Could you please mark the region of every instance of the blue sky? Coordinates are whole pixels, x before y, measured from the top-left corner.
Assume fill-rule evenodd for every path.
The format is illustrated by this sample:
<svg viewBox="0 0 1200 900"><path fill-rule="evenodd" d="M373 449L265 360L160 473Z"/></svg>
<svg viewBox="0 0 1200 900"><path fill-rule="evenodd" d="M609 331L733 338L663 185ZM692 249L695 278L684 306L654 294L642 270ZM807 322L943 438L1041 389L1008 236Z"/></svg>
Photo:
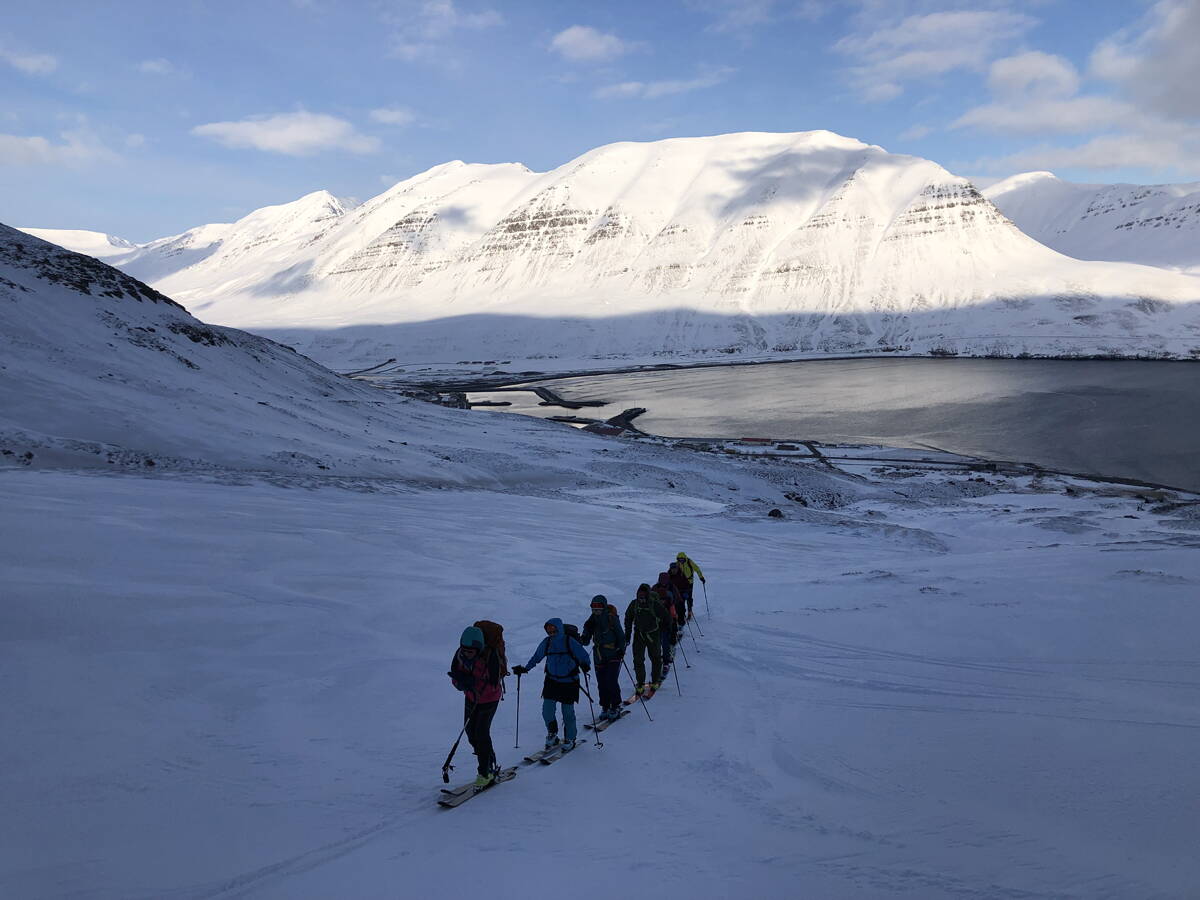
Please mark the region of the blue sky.
<svg viewBox="0 0 1200 900"><path fill-rule="evenodd" d="M323 189L362 200L441 161L521 162L540 172L606 142L745 131L833 130L892 150L931 158L957 173L986 179L1038 168L1088 182L1200 180L1200 0L656 0L593 2L566 0L240 0L127 0L121 4L45 1L7 9L0 23L0 221L21 226L93 229L141 242Z"/></svg>

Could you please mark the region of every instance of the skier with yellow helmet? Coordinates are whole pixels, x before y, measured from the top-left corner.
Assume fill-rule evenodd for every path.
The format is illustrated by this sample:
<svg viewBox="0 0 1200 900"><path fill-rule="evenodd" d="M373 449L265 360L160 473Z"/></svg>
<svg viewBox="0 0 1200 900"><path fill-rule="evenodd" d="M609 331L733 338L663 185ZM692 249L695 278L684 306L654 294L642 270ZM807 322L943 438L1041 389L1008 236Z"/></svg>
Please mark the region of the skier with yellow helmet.
<svg viewBox="0 0 1200 900"><path fill-rule="evenodd" d="M678 581L681 587L686 578L686 587L682 590L687 608L688 618L692 618L694 577L698 577L702 584L707 582L702 571L695 561L689 558L686 553L681 551L677 553L676 560L673 564L684 577Z"/></svg>

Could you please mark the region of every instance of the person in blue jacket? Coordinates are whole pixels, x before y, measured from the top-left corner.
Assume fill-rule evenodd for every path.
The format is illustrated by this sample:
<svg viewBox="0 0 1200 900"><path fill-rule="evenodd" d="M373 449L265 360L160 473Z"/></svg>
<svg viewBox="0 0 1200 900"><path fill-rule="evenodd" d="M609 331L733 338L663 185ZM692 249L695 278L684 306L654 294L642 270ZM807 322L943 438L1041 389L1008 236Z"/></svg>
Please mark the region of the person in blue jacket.
<svg viewBox="0 0 1200 900"><path fill-rule="evenodd" d="M543 625L547 634L527 664L513 668L514 674L523 675L545 658L545 679L542 693L543 703L543 718L547 726L546 749L559 743L557 721L557 704L562 703L563 741L565 749L572 749L576 744L577 728L574 706L580 694L579 671L590 672L590 660L587 652L579 642L565 633L562 619L552 618Z"/></svg>

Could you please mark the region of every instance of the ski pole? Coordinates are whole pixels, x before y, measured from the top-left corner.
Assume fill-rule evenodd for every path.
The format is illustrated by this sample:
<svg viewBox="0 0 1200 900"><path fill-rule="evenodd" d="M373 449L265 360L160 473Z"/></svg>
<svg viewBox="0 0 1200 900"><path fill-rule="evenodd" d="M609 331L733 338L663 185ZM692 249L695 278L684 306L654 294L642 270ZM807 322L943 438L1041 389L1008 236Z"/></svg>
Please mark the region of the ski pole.
<svg viewBox="0 0 1200 900"><path fill-rule="evenodd" d="M623 656L622 659L622 663L629 678L636 686L636 682L632 674L629 670L628 664L625 661ZM641 702L642 707L651 721L653 720L646 706L644 698L639 694L639 699Z"/></svg>
<svg viewBox="0 0 1200 900"><path fill-rule="evenodd" d="M701 637L705 636L699 623L698 619L693 615L687 620L690 626L694 620L696 630L698 631Z"/></svg>
<svg viewBox="0 0 1200 900"><path fill-rule="evenodd" d="M463 726L450 751L442 767L443 783L449 783L449 772L455 768L450 764L456 752L462 737L469 725L474 715L476 704L472 703L470 710L464 722Z"/></svg>
<svg viewBox="0 0 1200 900"><path fill-rule="evenodd" d="M594 707L590 693L590 673L585 671L585 680L588 690L585 690L585 694L588 698L592 719L592 725L596 749L604 747L603 743L600 739L600 733L597 729L597 724L594 712Z"/></svg>
<svg viewBox="0 0 1200 900"><path fill-rule="evenodd" d="M706 585L706 581L702 581L702 585L704 592L706 604L706 611L711 620L711 610L709 604Z"/></svg>
<svg viewBox="0 0 1200 900"><path fill-rule="evenodd" d="M698 646L698 642L696 641L695 634L691 626L691 622L690 618L687 622L688 632L689 635L693 641L696 652L699 653L700 651Z"/></svg>
<svg viewBox="0 0 1200 900"><path fill-rule="evenodd" d="M681 687L679 683L677 666L672 666L672 672L674 673L677 686L677 690L681 698L682 695Z"/></svg>
<svg viewBox="0 0 1200 900"><path fill-rule="evenodd" d="M517 674L517 695L515 736L514 749L519 748L519 743L520 699L521 693L520 689L521 685L521 674Z"/></svg>
<svg viewBox="0 0 1200 900"><path fill-rule="evenodd" d="M686 655L686 651L682 642L680 642L678 646L681 651L687 668L691 668L690 663L687 659Z"/></svg>

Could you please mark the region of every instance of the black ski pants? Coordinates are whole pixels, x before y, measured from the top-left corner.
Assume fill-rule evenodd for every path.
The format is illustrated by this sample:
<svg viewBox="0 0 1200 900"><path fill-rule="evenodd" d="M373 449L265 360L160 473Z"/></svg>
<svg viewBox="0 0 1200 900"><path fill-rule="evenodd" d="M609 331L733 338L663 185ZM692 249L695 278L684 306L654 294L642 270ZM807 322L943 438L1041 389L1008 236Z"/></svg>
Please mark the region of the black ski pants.
<svg viewBox="0 0 1200 900"><path fill-rule="evenodd" d="M599 702L603 709L620 708L622 699L619 684L619 678L622 665L621 659L604 662L597 661L594 668L597 678Z"/></svg>
<svg viewBox="0 0 1200 900"><path fill-rule="evenodd" d="M638 685L644 685L646 681L645 655L649 655L652 664L651 673L651 682L656 683L662 681L662 644L658 629L657 630L649 635L644 635L640 632L635 631L633 642L633 659L635 675Z"/></svg>
<svg viewBox="0 0 1200 900"><path fill-rule="evenodd" d="M478 760L478 774L485 775L495 766L495 755L490 733L491 724L498 707L499 701L487 703L473 704L469 701L465 701L464 710L464 721L467 725L466 735Z"/></svg>

